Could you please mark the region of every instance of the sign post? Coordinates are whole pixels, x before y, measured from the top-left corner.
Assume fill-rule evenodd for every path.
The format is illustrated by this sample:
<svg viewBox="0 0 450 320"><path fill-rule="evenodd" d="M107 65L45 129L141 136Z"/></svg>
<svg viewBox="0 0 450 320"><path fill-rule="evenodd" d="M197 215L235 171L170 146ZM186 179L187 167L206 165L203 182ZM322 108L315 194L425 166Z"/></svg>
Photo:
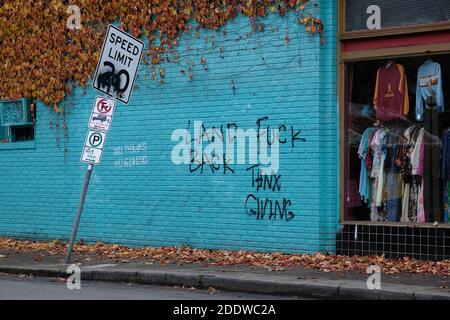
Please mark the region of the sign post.
<svg viewBox="0 0 450 320"><path fill-rule="evenodd" d="M79 205L75 219L67 252L65 259L66 264L70 263L70 259L72 252L80 220L87 192L93 167L93 165L89 163L87 172L85 178L82 192Z"/></svg>
<svg viewBox="0 0 450 320"><path fill-rule="evenodd" d="M93 166L100 163L106 139L107 134L110 129L117 100L128 105L137 74L138 68L143 51L144 43L110 24L104 41L100 60L97 66L92 85L94 89L108 96L109 97L96 97L89 121L88 129L81 157L82 162L88 163L88 167L83 186L82 192L69 243L65 260L65 264L69 264L78 229L87 193L91 175L93 170Z"/></svg>
<svg viewBox="0 0 450 320"><path fill-rule="evenodd" d="M80 201L74 222L65 260L65 263L70 263L70 259L75 241L86 197L91 175L93 170L93 166L100 163L101 158L106 139L107 133L111 125L116 103L116 101L108 98L96 97L89 123L81 160L83 162L88 163L88 167L84 182Z"/></svg>

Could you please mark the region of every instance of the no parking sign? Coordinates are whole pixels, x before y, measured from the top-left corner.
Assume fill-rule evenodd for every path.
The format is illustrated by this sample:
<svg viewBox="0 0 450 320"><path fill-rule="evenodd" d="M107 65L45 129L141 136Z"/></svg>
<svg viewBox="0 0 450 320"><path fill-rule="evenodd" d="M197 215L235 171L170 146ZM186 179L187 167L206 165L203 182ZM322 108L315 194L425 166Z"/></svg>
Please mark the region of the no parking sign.
<svg viewBox="0 0 450 320"><path fill-rule="evenodd" d="M96 97L88 126L89 128L85 141L81 161L91 164L99 164L101 159L102 154L106 139L107 132L110 128L112 121L116 103L115 100L103 97Z"/></svg>
<svg viewBox="0 0 450 320"><path fill-rule="evenodd" d="M111 125L115 107L115 102L114 100L102 97L97 97L95 101L93 111L92 111L89 123L89 128L104 131L109 131Z"/></svg>

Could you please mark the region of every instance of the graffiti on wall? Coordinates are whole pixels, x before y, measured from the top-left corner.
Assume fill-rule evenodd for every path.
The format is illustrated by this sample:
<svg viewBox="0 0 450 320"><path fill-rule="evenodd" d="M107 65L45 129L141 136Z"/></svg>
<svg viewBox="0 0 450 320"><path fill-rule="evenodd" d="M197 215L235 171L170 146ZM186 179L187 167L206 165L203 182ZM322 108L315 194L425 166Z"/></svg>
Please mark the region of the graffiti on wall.
<svg viewBox="0 0 450 320"><path fill-rule="evenodd" d="M276 197L282 190L281 179L281 175L275 174L268 175L262 173L258 164L247 168L247 171L251 171L251 183L253 192L247 195L245 199L245 207L247 214L256 216L257 221L266 219L271 220L282 220L289 221L293 219L295 215L291 209L292 201L286 198L276 198L264 195L260 196L259 194L263 192L266 194L275 194Z"/></svg>
<svg viewBox="0 0 450 320"><path fill-rule="evenodd" d="M252 192L245 197L244 203L245 211L250 215L255 216L257 220L280 220L289 221L293 219L295 215L292 209L292 199L280 196L282 190L280 168L280 147L284 146L293 149L306 141L301 130L292 125L284 124L270 125L269 117L265 116L257 119L255 128L244 130L238 124L234 122L208 127L201 121L188 122L187 128L175 130L172 134L171 140L179 143L172 150L172 162L176 165L187 165L190 173L202 175L208 173L212 174L235 175L238 165L248 165L246 171L251 173L251 180Z"/></svg>
<svg viewBox="0 0 450 320"><path fill-rule="evenodd" d="M146 142L142 142L138 144L132 144L114 147L114 157L115 155L114 167L119 168L130 168L134 167L145 166L149 164L148 158L145 154L148 147Z"/></svg>
<svg viewBox="0 0 450 320"><path fill-rule="evenodd" d="M126 92L130 82L130 76L127 70L122 69L117 73L115 73L115 66L111 62L107 61L103 63L105 67L108 67L112 70L99 74L97 81L97 88L105 89L108 93L112 90L113 94L119 95L120 94ZM122 80L125 76L125 84L121 87ZM123 60L124 55L121 59ZM117 61L124 62L119 60Z"/></svg>
<svg viewBox="0 0 450 320"><path fill-rule="evenodd" d="M204 174L208 172L215 173L232 174L236 173L232 165L259 164L264 174L276 174L279 169L279 152L280 146L287 145L294 149L299 142L306 142L306 139L301 136L302 130L297 129L293 126L289 126L285 124L274 126L267 124L270 118L266 116L256 120L256 127L245 130L239 127L237 123L228 123L224 125L207 127L202 121L189 121L186 129L178 129L173 132L171 140L178 143L172 150L172 162L176 165L188 165L190 173ZM190 133L193 126L193 134Z"/></svg>

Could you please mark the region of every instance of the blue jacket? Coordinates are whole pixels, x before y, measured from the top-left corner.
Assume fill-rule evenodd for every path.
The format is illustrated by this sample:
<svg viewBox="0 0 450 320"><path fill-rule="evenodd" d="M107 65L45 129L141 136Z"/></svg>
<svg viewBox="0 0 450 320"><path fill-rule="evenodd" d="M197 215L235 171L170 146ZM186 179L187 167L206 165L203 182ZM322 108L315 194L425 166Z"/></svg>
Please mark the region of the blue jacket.
<svg viewBox="0 0 450 320"><path fill-rule="evenodd" d="M443 94L442 85L441 66L437 63L429 59L418 69L417 87L416 94L416 119L419 121L423 121L424 112L423 111L425 98L436 95L436 101L439 112L444 112L444 98ZM430 87L430 82L431 84L431 90Z"/></svg>

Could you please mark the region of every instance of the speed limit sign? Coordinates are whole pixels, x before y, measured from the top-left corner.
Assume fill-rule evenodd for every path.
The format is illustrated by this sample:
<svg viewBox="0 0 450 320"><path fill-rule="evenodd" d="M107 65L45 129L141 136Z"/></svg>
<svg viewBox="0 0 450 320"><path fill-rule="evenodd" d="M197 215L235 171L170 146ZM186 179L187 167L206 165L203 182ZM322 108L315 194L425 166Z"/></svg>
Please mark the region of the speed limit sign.
<svg viewBox="0 0 450 320"><path fill-rule="evenodd" d="M100 60L97 66L93 82L93 88L128 105L134 83L136 79L138 68L143 51L144 43L131 35L111 25L108 28L107 34L104 41Z"/></svg>

